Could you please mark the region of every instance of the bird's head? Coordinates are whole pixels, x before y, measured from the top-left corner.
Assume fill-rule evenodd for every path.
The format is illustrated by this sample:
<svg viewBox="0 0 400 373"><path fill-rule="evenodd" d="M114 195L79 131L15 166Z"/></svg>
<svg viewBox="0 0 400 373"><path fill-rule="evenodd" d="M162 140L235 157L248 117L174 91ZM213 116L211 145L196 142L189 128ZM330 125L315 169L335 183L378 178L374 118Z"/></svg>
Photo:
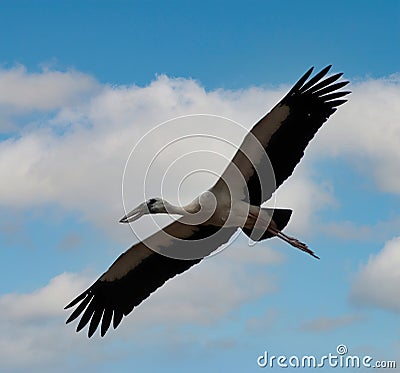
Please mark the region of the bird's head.
<svg viewBox="0 0 400 373"><path fill-rule="evenodd" d="M119 222L122 223L127 223L132 222L147 214L167 213L167 207L169 204L161 198L152 198L142 203L134 209L125 215Z"/></svg>

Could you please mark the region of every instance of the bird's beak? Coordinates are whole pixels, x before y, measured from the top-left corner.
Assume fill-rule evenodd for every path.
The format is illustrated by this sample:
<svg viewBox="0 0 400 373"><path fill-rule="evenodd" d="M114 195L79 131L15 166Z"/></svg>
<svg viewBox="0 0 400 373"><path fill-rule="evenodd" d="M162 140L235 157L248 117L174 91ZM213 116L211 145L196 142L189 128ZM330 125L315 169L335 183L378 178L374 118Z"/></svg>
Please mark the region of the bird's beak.
<svg viewBox="0 0 400 373"><path fill-rule="evenodd" d="M147 213L148 213L147 203L143 203L128 213L122 218L121 218L119 222L122 223L129 223L134 221L138 219Z"/></svg>

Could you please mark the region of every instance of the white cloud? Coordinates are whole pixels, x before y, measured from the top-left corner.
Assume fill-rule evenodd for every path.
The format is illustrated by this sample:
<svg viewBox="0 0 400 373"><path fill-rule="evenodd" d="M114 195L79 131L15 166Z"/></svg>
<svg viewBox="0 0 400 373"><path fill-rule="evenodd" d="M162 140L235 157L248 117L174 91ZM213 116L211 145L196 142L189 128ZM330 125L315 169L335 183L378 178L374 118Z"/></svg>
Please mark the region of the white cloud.
<svg viewBox="0 0 400 373"><path fill-rule="evenodd" d="M356 166L366 174L372 176L376 184L382 191L400 194L400 180L398 176L400 161L400 128L399 124L400 110L398 103L400 99L400 75L396 74L386 78L356 82L348 87L354 92L349 96L349 102L339 109L322 130L319 139L310 151L315 157L327 156L340 157Z"/></svg>
<svg viewBox="0 0 400 373"><path fill-rule="evenodd" d="M0 336L0 370L5 371L22 371L29 366L34 370L34 366L43 364L48 368L56 369L56 359L65 354L65 350L74 350L78 348L79 340L75 341L67 334L63 324L63 308L68 298L73 296L84 286L88 283L87 275L79 275L63 273L53 279L45 286L31 293L21 294L17 292L0 296L0 328L2 332Z"/></svg>
<svg viewBox="0 0 400 373"><path fill-rule="evenodd" d="M245 238L241 237L218 255L207 258L193 268L169 281L152 296L148 299L128 317L124 321L118 333L130 335L141 330L145 330L151 325L162 325L170 327L178 327L184 324L210 325L224 319L238 309L242 304L249 303L267 294L277 291L277 279L269 273L269 266L279 264L284 260L283 256L263 244L247 247Z"/></svg>
<svg viewBox="0 0 400 373"><path fill-rule="evenodd" d="M40 73L29 73L24 66L20 65L11 69L0 69L0 107L10 113L22 113L34 110L48 111L60 108L65 105L78 104L81 99L89 94L91 94L99 88L99 84L91 76L75 71L71 71L63 72L46 70Z"/></svg>
<svg viewBox="0 0 400 373"><path fill-rule="evenodd" d="M208 260L187 273L184 278L177 278L169 282L154 296L150 298L139 308L135 311L132 317L126 319L121 333L130 333L146 325L157 323L161 320L170 327L172 325L193 324L208 325L213 324L233 313L243 304L253 301L265 294L275 291L276 285L274 279L266 273L250 274L243 265L230 263L219 258L215 260Z"/></svg>
<svg viewBox="0 0 400 373"><path fill-rule="evenodd" d="M170 281L155 293L122 322L117 331L110 331L106 337L100 341L98 335L88 342L85 331L75 334L75 325L64 325L69 313L63 310L65 304L87 287L94 280L86 274L79 274L64 273L54 278L45 286L31 293L22 294L14 293L0 296L0 328L2 332L0 336L0 369L10 371L17 368L22 370L28 367L44 367L54 369L53 363L67 362L71 355L86 362L93 356L107 356L113 353L107 351L112 345L128 338L133 343L143 344L149 333L157 333L157 341L167 338L164 334L179 333L182 327L197 325L210 325L225 319L239 308L241 304L253 301L266 294L276 290L276 279L270 276L265 269L265 264L276 263L276 255L261 246L251 248L254 255L251 261L243 250L242 252L246 260L241 264L238 259L241 253L233 253L239 247L228 249L213 258L205 260L199 265ZM118 354L131 353L124 350Z"/></svg>
<svg viewBox="0 0 400 373"><path fill-rule="evenodd" d="M278 101L285 91L253 88L237 91L219 90L208 92L198 83L190 79L171 79L162 75L146 87L128 86L113 87L101 86L90 77L78 72L65 72L45 71L33 74L20 67L9 70L0 70L0 77L3 81L0 101L3 107L15 110L43 110L44 114L40 121L36 119L15 138L0 142L0 172L8 181L0 185L0 205L25 207L55 203L67 209L81 212L84 218L112 232L121 234L122 228L113 223L121 216L121 199L120 194L122 170L130 150L144 134L159 123L177 116L196 113L212 113L233 118L248 128ZM312 182L308 169L310 160L328 156L351 156L360 167L367 168L382 189L394 192L398 191L397 167L400 162L399 142L400 134L395 118L400 116L398 103L400 92L399 76L386 79L374 80L353 84L349 103L340 108L323 128L307 149L306 156L292 177L277 193L278 204L295 209L291 222L296 232L310 231L314 214L318 210L335 203L333 189L329 184ZM143 194L140 172L166 133L158 132L136 157L135 172L129 185L128 209L141 202ZM232 130L226 131L226 125L207 125L204 121L192 119L193 127L181 126L188 133L213 130L215 134L227 137L238 145L243 134L231 125ZM152 184L157 194L161 183L161 176L170 164L159 162L156 167L157 180ZM217 151L229 159L233 152L232 148L209 142L208 150ZM223 161L209 158L205 165L216 164L223 168ZM179 151L190 151L193 144L187 143ZM171 168L173 180L179 167ZM57 110L49 117L45 110ZM185 190L193 190L193 180ZM84 93L86 100L80 99Z"/></svg>
<svg viewBox="0 0 400 373"><path fill-rule="evenodd" d="M333 188L328 182L322 182L318 183L312 180L309 174L306 163L299 165L295 172L292 179L284 184L276 191L276 206L289 208L293 210L292 217L287 228L298 234L308 232L313 232L312 228L316 220L315 213L327 207L331 207L336 205Z"/></svg>
<svg viewBox="0 0 400 373"><path fill-rule="evenodd" d="M65 297L74 295L82 286L86 285L87 280L81 276L65 273L54 278L44 287L30 294L7 294L0 297L0 307L4 315L7 315L8 320L12 320L22 322L38 321L44 319L60 315L65 302Z"/></svg>
<svg viewBox="0 0 400 373"><path fill-rule="evenodd" d="M223 255L231 261L240 265L247 264L257 264L261 265L266 264L272 265L281 264L285 261L285 257L283 253L269 246L270 240L259 242L255 244L251 241L249 242L248 238L242 234L241 234L225 249Z"/></svg>
<svg viewBox="0 0 400 373"><path fill-rule="evenodd" d="M400 237L396 237L386 243L382 250L378 254L370 256L368 262L361 267L354 279L350 295L350 299L355 305L373 306L398 312L400 312L400 289L398 285L400 281Z"/></svg>
<svg viewBox="0 0 400 373"><path fill-rule="evenodd" d="M188 79L171 79L165 76L160 76L146 87L103 87L90 91L95 85L91 78L79 73L58 73L47 71L37 74L28 74L22 67L3 72L3 77L8 85L12 83L18 88L50 86L49 93L39 94L45 102L47 95L56 97L46 106L30 95L22 97L19 103L17 93L3 99L3 105L26 109L59 109L52 115L44 114L41 120L36 120L21 132L19 137L0 142L0 172L8 181L0 185L0 205L26 208L54 203L68 210L80 211L83 217L117 236L123 235L126 230L114 223L121 217L121 178L124 164L131 149L143 135L159 123L177 116L196 113L212 113L233 118L248 128L283 96L284 91L252 88L235 92L220 90L207 92L195 81ZM146 168L157 147L170 134L181 129L183 135L204 132L227 138L238 145L246 132L242 128L225 121L216 123L201 117L194 118L182 125L175 123L174 131L159 132L148 141L139 154L135 154L134 173L131 177L127 195L127 208L131 208L143 200L141 172ZM303 228L307 226L307 219L328 200L324 188L305 179L299 179L285 185L289 202L297 201L294 205L302 211L300 220ZM205 150L217 153L217 158L200 157L183 161L171 170L170 180L181 180L181 174L188 164L206 168L213 166L221 171L236 149L223 143L210 141L201 145ZM157 196L161 183L161 177L172 162L161 161L155 165L156 181L150 184ZM193 150L193 143L188 142L175 149L181 155ZM192 178L183 190L192 198L199 191L194 189ZM86 87L90 92L86 100L78 100L81 93ZM300 189L305 197L300 200L296 198ZM227 159L218 158L218 154L224 155ZM316 195L320 201L315 204ZM81 84L73 83L81 79Z"/></svg>

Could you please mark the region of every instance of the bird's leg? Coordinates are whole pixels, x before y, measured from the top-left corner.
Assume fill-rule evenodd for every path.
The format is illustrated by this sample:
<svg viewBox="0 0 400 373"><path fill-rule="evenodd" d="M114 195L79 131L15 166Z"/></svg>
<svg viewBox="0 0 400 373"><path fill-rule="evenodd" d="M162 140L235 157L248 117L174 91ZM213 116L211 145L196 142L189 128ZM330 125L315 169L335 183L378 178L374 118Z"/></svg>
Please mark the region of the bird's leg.
<svg viewBox="0 0 400 373"><path fill-rule="evenodd" d="M294 247L299 249L304 252L305 252L318 259L320 259L312 250L308 248L307 244L304 243L293 237L287 235L275 228L270 225L267 230L272 234L279 238L280 238Z"/></svg>

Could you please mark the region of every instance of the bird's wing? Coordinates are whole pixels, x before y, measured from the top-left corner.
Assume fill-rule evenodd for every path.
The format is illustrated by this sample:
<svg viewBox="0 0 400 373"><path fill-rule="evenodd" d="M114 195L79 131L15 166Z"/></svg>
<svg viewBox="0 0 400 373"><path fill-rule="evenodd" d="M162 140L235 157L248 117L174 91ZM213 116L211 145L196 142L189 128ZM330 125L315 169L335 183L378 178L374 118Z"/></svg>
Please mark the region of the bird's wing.
<svg viewBox="0 0 400 373"><path fill-rule="evenodd" d="M230 194L237 194L232 198L239 198L248 202L253 205L259 205L269 199L273 193L292 173L295 167L300 161L308 144L325 121L335 112L337 107L348 101L340 98L350 93L349 91L340 91L349 81L335 82L344 74L340 73L323 79L332 66L328 66L307 81L314 68L307 71L280 102L266 115L258 121L244 140L232 161L211 190L216 196L226 194L228 188Z"/></svg>
<svg viewBox="0 0 400 373"><path fill-rule="evenodd" d="M91 337L101 323L101 336L104 336L112 321L114 329L118 326L124 316L128 315L132 310L169 279L187 270L194 265L200 262L203 257L209 254L228 241L234 232L236 228L220 228L210 225L186 225L178 220L152 235L147 239L133 246L121 255L97 281L65 307L66 309L78 305L67 320L67 324L81 315L77 328L77 332L89 323L88 336ZM178 258L194 258L192 259L175 259Z"/></svg>

